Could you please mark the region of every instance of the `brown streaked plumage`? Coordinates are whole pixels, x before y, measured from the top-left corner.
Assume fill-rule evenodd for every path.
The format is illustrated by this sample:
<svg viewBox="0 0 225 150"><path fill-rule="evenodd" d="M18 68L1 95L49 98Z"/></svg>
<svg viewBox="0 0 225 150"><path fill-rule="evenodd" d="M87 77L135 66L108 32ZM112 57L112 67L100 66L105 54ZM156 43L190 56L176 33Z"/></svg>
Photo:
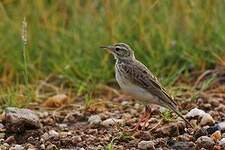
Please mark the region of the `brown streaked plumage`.
<svg viewBox="0 0 225 150"><path fill-rule="evenodd" d="M109 52L113 54L116 60L115 69L116 75L116 79L122 90L138 99L143 101L148 104L151 103L157 104L172 110L180 117L189 125L191 126L191 124L181 115L177 109L177 104L161 85L157 79L150 71L146 66L137 60L136 59L133 51L127 44L123 43L118 43L111 46L104 46L100 48L105 48L109 50Z"/></svg>

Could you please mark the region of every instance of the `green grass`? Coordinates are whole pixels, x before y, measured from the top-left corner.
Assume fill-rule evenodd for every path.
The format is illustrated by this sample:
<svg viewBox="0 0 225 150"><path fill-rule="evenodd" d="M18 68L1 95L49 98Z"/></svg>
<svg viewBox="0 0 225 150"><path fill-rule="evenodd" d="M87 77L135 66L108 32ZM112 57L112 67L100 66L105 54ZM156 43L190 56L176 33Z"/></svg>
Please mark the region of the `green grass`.
<svg viewBox="0 0 225 150"><path fill-rule="evenodd" d="M166 85L172 85L177 77L183 73L193 69L200 70L211 68L216 64L224 57L225 45L225 22L224 18L225 10L225 0L154 0L143 0L139 1L131 0L98 1L78 0L56 1L52 0L28 1L4 0L0 2L0 67L0 86L10 88L15 85L25 84L27 78L31 84L38 80L43 79L50 74L62 75L74 82L74 84L79 93L89 92L89 88L94 89L95 85L99 83L106 83L112 79L114 70L113 66L114 62L113 58L103 50L99 49L99 46L119 42L125 42L131 45L135 50L136 57L148 66L162 81ZM27 31L28 37L26 48L26 54L29 59L27 66L27 77L24 81L24 75L23 42L21 42L21 30L22 22L24 17L26 17L28 27Z"/></svg>

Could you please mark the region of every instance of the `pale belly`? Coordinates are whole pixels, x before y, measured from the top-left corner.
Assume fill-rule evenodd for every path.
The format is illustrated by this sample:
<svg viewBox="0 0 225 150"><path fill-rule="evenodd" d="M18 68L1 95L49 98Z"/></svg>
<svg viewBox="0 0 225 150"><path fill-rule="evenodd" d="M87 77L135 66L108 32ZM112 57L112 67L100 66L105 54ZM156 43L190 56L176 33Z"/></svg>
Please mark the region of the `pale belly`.
<svg viewBox="0 0 225 150"><path fill-rule="evenodd" d="M148 104L149 103L159 104L159 102L158 98L152 95L151 93L144 89L138 86L133 84L129 81L123 77L121 76L117 73L116 74L116 79L119 85L124 92L137 99L143 102Z"/></svg>

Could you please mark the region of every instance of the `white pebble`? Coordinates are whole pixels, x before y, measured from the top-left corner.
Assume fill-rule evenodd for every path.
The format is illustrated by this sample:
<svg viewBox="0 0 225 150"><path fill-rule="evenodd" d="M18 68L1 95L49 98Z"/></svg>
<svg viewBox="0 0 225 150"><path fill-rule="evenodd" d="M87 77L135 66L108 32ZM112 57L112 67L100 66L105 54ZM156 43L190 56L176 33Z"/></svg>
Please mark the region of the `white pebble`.
<svg viewBox="0 0 225 150"><path fill-rule="evenodd" d="M107 127L108 126L112 126L118 123L121 124L125 123L124 122L124 120L122 119L111 118L104 120L102 123L102 125Z"/></svg>
<svg viewBox="0 0 225 150"><path fill-rule="evenodd" d="M55 138L59 137L59 133L54 130L50 130L49 132L49 136L52 137L57 137Z"/></svg>
<svg viewBox="0 0 225 150"><path fill-rule="evenodd" d="M225 122L221 122L219 123L218 124L218 125L221 129L222 131L225 130Z"/></svg>
<svg viewBox="0 0 225 150"><path fill-rule="evenodd" d="M201 122L200 120L200 125L204 126L205 125L211 125L215 123L215 121L210 114L206 113L202 116Z"/></svg>
<svg viewBox="0 0 225 150"><path fill-rule="evenodd" d="M219 145L224 146L225 146L225 138L223 138L219 141Z"/></svg>
<svg viewBox="0 0 225 150"><path fill-rule="evenodd" d="M198 117L202 117L206 114L205 111L202 110L197 108L195 108L191 110L184 116L188 118Z"/></svg>
<svg viewBox="0 0 225 150"><path fill-rule="evenodd" d="M127 101L122 101L121 105L124 106L130 105L129 104L129 102Z"/></svg>
<svg viewBox="0 0 225 150"><path fill-rule="evenodd" d="M152 141L140 141L138 144L138 148L142 150L151 149L155 149L154 144L154 142Z"/></svg>
<svg viewBox="0 0 225 150"><path fill-rule="evenodd" d="M95 124L96 125L101 123L102 121L99 115L93 115L88 118L88 122L91 124Z"/></svg>

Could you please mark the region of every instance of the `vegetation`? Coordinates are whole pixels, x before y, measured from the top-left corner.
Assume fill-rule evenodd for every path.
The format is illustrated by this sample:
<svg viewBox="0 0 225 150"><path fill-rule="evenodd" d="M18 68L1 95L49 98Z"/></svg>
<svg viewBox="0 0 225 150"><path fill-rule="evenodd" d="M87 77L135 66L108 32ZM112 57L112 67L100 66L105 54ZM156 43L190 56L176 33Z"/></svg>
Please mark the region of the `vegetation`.
<svg viewBox="0 0 225 150"><path fill-rule="evenodd" d="M121 42L128 43L135 51L136 57L148 66L162 81L167 86L172 85L177 78L182 74L189 76L189 70L204 70L215 66L215 64L225 64L224 60L225 56L225 22L224 18L225 10L225 4L224 0L200 0L196 1L192 0L143 0L139 1L131 0L100 1L76 0L59 1L49 0L32 1L24 0L19 1L11 0L4 0L0 2L0 34L1 38L0 43L0 75L1 97L7 105L12 105L12 100L19 91L21 85L26 85L26 87L32 90L32 86L26 84L34 85L37 80L44 79L51 74L61 75L72 81L77 91L81 93L94 89L96 84L104 84L112 80L114 71L113 67L114 63L113 58L98 46ZM27 27L27 40L26 46L21 38L22 22L26 17Z"/></svg>

